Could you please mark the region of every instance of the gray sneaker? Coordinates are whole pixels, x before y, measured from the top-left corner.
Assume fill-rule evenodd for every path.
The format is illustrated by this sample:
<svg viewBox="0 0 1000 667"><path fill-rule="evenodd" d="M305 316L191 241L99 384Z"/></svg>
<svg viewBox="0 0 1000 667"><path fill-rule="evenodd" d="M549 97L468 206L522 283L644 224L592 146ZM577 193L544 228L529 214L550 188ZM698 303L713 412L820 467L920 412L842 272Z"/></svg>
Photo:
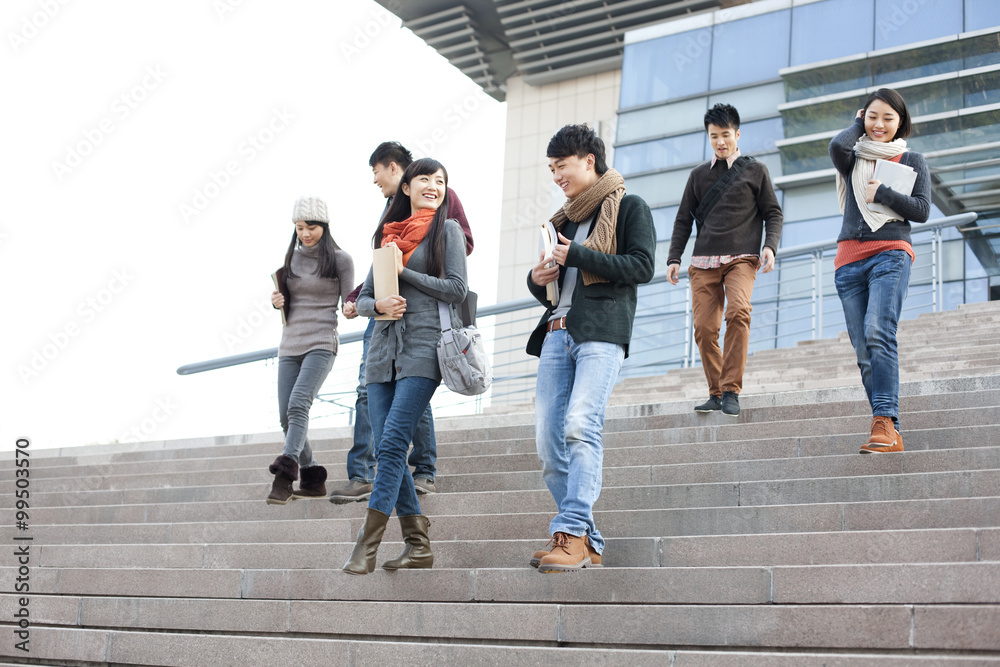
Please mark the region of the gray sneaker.
<svg viewBox="0 0 1000 667"><path fill-rule="evenodd" d="M722 413L728 416L734 417L738 417L740 413L740 407L737 393L728 391L724 391L722 395L721 406Z"/></svg>
<svg viewBox="0 0 1000 667"><path fill-rule="evenodd" d="M371 494L373 487L373 483L367 483L356 480L352 480L344 487L338 488L333 490L329 497L330 502L336 504L345 504L351 502L358 502L368 500Z"/></svg>
<svg viewBox="0 0 1000 667"><path fill-rule="evenodd" d="M432 494L436 494L436 489L434 481L423 477L414 478L414 484L416 491L419 495Z"/></svg>

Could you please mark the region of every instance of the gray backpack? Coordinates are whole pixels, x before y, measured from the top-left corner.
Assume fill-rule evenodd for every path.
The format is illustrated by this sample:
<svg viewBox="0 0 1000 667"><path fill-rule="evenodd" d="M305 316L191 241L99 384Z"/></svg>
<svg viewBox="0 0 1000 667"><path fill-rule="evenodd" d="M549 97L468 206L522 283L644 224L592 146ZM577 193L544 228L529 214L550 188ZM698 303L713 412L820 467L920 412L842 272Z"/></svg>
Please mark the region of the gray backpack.
<svg viewBox="0 0 1000 667"><path fill-rule="evenodd" d="M439 311L442 334L437 346L439 366L443 381L450 390L461 395L472 396L481 394L488 390L493 380L493 373L490 361L480 332L472 325L457 329L452 327L450 306L443 301L439 301Z"/></svg>

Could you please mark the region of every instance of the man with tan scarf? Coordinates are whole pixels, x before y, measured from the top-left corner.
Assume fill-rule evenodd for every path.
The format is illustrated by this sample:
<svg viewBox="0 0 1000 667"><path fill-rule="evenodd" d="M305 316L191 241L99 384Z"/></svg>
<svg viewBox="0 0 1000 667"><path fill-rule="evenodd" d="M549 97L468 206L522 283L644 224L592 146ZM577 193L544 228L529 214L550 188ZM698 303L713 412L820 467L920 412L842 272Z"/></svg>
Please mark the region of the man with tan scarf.
<svg viewBox="0 0 1000 667"><path fill-rule="evenodd" d="M601 491L603 455L602 433L605 410L629 346L639 286L653 277L656 238L650 209L638 195L626 195L622 175L606 166L604 143L589 126L567 125L554 134L546 150L552 177L568 199L551 220L560 238L549 259L543 256L527 277L528 289L547 309L528 341L527 353L540 357L535 396L536 444L544 479L558 509L551 523L549 548L536 552L529 563L541 572L560 572L600 566L605 541L595 525L592 508ZM546 285L558 280L560 295L556 305L548 301Z"/></svg>

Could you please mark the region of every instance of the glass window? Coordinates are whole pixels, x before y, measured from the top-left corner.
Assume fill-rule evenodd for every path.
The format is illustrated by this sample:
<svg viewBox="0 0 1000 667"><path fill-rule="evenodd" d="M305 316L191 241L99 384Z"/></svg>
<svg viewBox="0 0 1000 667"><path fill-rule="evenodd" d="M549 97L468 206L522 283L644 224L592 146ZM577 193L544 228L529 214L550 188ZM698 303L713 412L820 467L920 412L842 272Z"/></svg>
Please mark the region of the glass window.
<svg viewBox="0 0 1000 667"><path fill-rule="evenodd" d="M869 51L873 49L874 0L827 0L822 2L798 6L792 9L791 33L791 66L826 60Z"/></svg>
<svg viewBox="0 0 1000 667"><path fill-rule="evenodd" d="M857 110L863 105L866 95L860 95L824 103L810 104L782 111L783 125L786 138L796 137L834 130L840 131L850 123L852 118L856 116Z"/></svg>
<svg viewBox="0 0 1000 667"><path fill-rule="evenodd" d="M965 0L965 22L964 31L969 32L984 29L1000 25L1000 3L995 0Z"/></svg>
<svg viewBox="0 0 1000 667"><path fill-rule="evenodd" d="M742 154L752 154L773 151L775 150L775 141L784 138L781 117L741 124L740 131L739 148Z"/></svg>
<svg viewBox="0 0 1000 667"><path fill-rule="evenodd" d="M707 90L712 36L710 29L705 28L625 46L623 59L620 108L626 108L696 94Z"/></svg>
<svg viewBox="0 0 1000 667"><path fill-rule="evenodd" d="M784 220L791 222L805 220L816 221L812 224L822 225L825 234L816 239L835 238L839 230L839 223L835 226L833 234L828 234L830 227L822 220L834 218L839 221L841 218L835 184L831 182L790 189L785 192L783 207ZM828 157L826 167L830 166Z"/></svg>
<svg viewBox="0 0 1000 667"><path fill-rule="evenodd" d="M819 219L796 222L787 222L783 224L780 243L780 247L786 248L823 241L837 239L842 223L842 216L838 215Z"/></svg>
<svg viewBox="0 0 1000 667"><path fill-rule="evenodd" d="M964 67L970 69L1000 63L1000 33L994 33L963 41L964 45L963 51L965 60Z"/></svg>
<svg viewBox="0 0 1000 667"><path fill-rule="evenodd" d="M626 178L626 189L629 193L638 195L643 198L651 208L678 203L682 196L690 170L686 169L665 172L630 178Z"/></svg>
<svg viewBox="0 0 1000 667"><path fill-rule="evenodd" d="M791 13L788 9L716 25L713 30L711 85L712 90L744 85L759 81L778 77L778 70L788 66L789 58L788 50Z"/></svg>
<svg viewBox="0 0 1000 667"><path fill-rule="evenodd" d="M957 34L963 32L963 0L876 0L875 11L875 46L876 50Z"/></svg>
<svg viewBox="0 0 1000 667"><path fill-rule="evenodd" d="M719 95L713 95L708 98L708 108L719 102L729 104L737 108L742 119L746 119L776 115L778 105L785 102L784 89L784 83L776 82L771 84L732 91ZM703 124L698 126L704 128Z"/></svg>
<svg viewBox="0 0 1000 667"><path fill-rule="evenodd" d="M651 210L657 241L664 242L671 240L673 226L679 206L672 206L668 207L657 208Z"/></svg>
<svg viewBox="0 0 1000 667"><path fill-rule="evenodd" d="M829 139L822 139L813 141L784 146L780 150L782 169L784 174L788 175L831 168L833 166L828 153ZM806 217L815 217L815 214Z"/></svg>
<svg viewBox="0 0 1000 667"><path fill-rule="evenodd" d="M965 282L965 303L971 303L984 302L989 300L988 294L989 290L988 280L984 279L978 279L976 280L970 280Z"/></svg>
<svg viewBox="0 0 1000 667"><path fill-rule="evenodd" d="M705 148L705 131L647 142L616 147L614 160L615 168L624 175L666 169L703 160Z"/></svg>
<svg viewBox="0 0 1000 667"><path fill-rule="evenodd" d="M619 114L617 128L617 142L621 143L688 130L703 130L703 119L706 109L706 98L700 97L650 108Z"/></svg>
<svg viewBox="0 0 1000 667"><path fill-rule="evenodd" d="M958 71L962 68L962 59L963 45L957 41L951 41L941 44L888 54L871 60L875 85L888 85L911 79Z"/></svg>
<svg viewBox="0 0 1000 667"><path fill-rule="evenodd" d="M786 88L786 95L789 102L864 88L871 85L871 71L867 59L862 59L823 68L794 73L783 77Z"/></svg>
<svg viewBox="0 0 1000 667"><path fill-rule="evenodd" d="M1000 71L995 71L962 78L964 97L964 106L969 107L1000 103Z"/></svg>

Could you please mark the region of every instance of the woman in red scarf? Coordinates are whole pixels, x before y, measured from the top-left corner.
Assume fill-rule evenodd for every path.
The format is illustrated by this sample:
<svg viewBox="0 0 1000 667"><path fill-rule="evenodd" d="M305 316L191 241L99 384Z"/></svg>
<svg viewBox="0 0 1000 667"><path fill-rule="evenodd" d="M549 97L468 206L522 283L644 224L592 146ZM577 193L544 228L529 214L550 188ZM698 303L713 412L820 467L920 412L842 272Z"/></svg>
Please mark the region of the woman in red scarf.
<svg viewBox="0 0 1000 667"><path fill-rule="evenodd" d="M429 568L434 564L428 534L429 520L422 514L412 478L406 464L406 454L415 428L441 380L436 350L442 332L437 303L460 304L467 294L465 240L461 225L447 217L447 172L438 161L427 158L415 161L405 170L398 189L372 240L375 247L395 246L398 250L399 294L375 300L373 278L370 271L355 305L362 316L388 315L390 319L376 320L366 363L369 414L379 464L365 519L352 554L343 570L353 574L366 574L374 570L376 554L389 516L395 507L406 546L400 557L383 563L384 569ZM460 326L460 320L452 310L453 325Z"/></svg>

